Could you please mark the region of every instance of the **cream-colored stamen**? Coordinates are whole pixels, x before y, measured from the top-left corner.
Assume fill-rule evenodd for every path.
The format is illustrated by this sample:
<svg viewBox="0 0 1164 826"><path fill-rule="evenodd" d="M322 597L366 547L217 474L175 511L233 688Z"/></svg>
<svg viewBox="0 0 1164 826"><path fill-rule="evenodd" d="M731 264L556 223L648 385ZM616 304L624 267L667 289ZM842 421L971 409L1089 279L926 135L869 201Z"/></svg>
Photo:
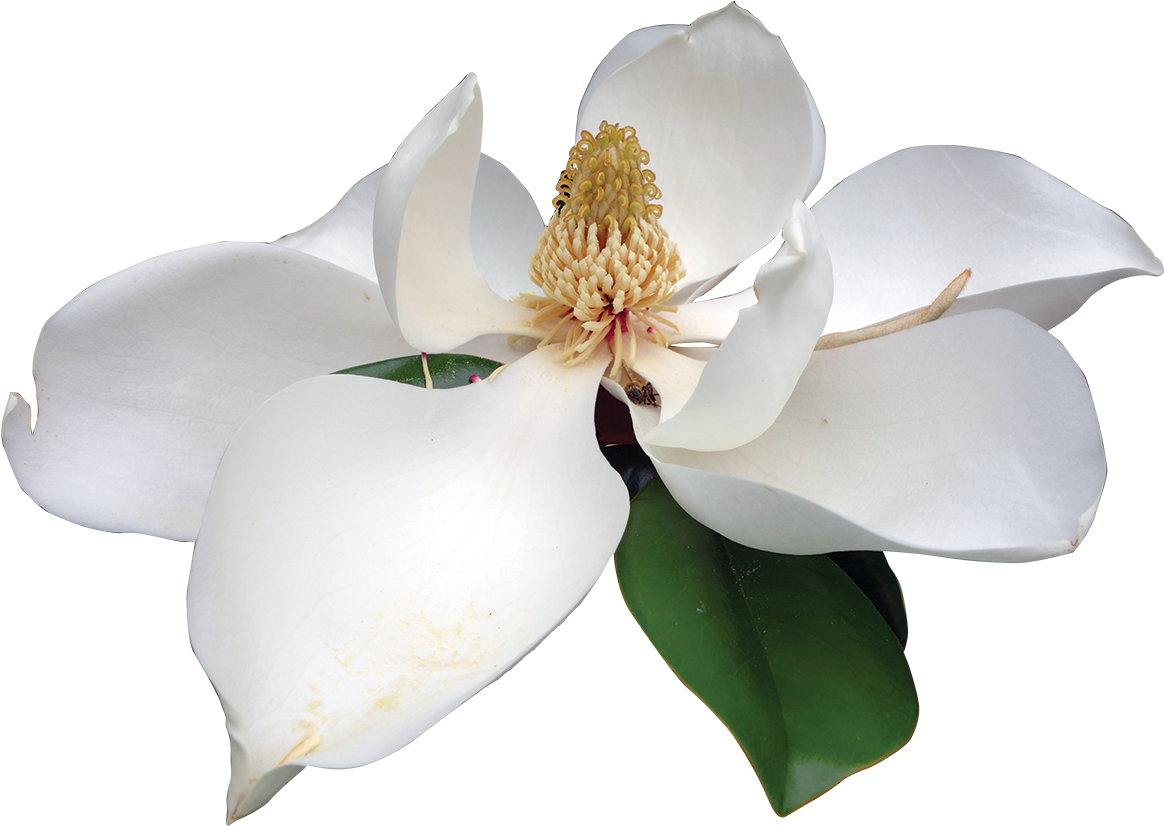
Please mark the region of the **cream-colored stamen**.
<svg viewBox="0 0 1164 826"><path fill-rule="evenodd" d="M512 364L512 362L503 364L490 373L490 374L487 378L488 382L493 382L496 378L498 376Z"/></svg>
<svg viewBox="0 0 1164 826"><path fill-rule="evenodd" d="M936 320L942 316L962 291L971 277L971 269L966 269L956 277L949 284L929 306L890 320L850 331L829 334L821 337L815 345L815 350L831 349L883 336Z"/></svg>
<svg viewBox="0 0 1164 826"><path fill-rule="evenodd" d="M675 312L675 307L667 305L685 271L674 244L658 222L663 209L653 202L661 196L653 172L645 168L650 156L641 148L633 128L603 122L596 135L583 131L560 178L554 204L556 210L531 256L530 279L544 294L524 293L512 300L534 311L529 323L541 340L539 346L561 343L558 361L569 367L584 362L606 341L613 357L609 375L617 375L623 364L633 364L639 337L665 347L668 341L659 328L679 329L661 314Z"/></svg>
<svg viewBox="0 0 1164 826"><path fill-rule="evenodd" d="M423 352L421 354L422 369L425 381L425 385L426 389L435 389L429 368L427 358L427 353Z"/></svg>

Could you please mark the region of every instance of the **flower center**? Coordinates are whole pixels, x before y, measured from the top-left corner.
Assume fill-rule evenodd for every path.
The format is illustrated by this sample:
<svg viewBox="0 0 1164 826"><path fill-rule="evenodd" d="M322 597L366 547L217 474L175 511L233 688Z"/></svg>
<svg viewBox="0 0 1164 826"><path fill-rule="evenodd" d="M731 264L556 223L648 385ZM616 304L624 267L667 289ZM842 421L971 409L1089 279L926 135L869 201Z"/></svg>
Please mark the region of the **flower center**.
<svg viewBox="0 0 1164 826"><path fill-rule="evenodd" d="M657 221L662 213L654 173L645 168L650 156L639 145L634 129L603 121L596 135L583 131L559 180L554 214L540 237L530 262L530 279L544 294L526 292L512 300L534 311L530 324L544 334L540 346L563 342L558 361L570 367L584 362L606 341L614 358L608 375L616 376L623 365L633 365L638 336L664 347L668 341L658 327L678 328L659 314L676 310L667 305L685 271L675 245Z"/></svg>

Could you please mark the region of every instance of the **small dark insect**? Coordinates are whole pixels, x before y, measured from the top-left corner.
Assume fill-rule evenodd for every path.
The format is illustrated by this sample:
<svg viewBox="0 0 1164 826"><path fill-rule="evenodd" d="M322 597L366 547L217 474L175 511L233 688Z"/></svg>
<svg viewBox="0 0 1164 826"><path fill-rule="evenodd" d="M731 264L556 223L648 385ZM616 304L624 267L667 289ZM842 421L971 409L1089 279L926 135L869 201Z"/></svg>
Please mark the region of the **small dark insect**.
<svg viewBox="0 0 1164 826"><path fill-rule="evenodd" d="M645 382L636 379L627 383L624 388L628 398L632 403L643 406L655 407L656 408L660 407L660 398L657 392L649 382Z"/></svg>

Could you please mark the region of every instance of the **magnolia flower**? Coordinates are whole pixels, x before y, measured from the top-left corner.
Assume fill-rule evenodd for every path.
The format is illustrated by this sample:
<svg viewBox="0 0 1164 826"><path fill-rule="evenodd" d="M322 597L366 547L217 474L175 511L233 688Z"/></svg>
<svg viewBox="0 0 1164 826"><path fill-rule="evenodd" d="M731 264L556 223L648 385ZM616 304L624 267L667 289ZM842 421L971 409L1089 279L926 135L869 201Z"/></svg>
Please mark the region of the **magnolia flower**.
<svg viewBox="0 0 1164 826"><path fill-rule="evenodd" d="M367 358L362 357L350 357L346 352L340 355L349 357L349 363L360 361L367 361ZM668 191L665 185L663 188L663 206L668 207L670 203L667 199ZM305 313L309 311L313 307L307 306L306 302L304 302L304 305L300 305L297 309L301 309ZM378 350L374 357L382 357L390 354L385 354L383 350ZM503 387L504 385L501 379L505 378L505 374L502 377L498 379L497 387ZM646 128L639 125L640 133L646 134ZM980 273L979 271L975 271L975 277L979 277ZM928 296L920 300L922 301L927 300L931 295L926 295ZM526 181L532 186L534 185L534 181ZM832 250L833 249L833 245L829 242L829 249ZM644 428L651 425L652 422L647 422L647 424ZM667 398L667 393L663 394L663 398ZM838 288L838 299L840 294L839 287ZM658 152L654 152L654 155L658 156ZM834 251L833 253L833 257L837 257ZM360 349L354 346L353 346L353 349ZM584 122L581 126L585 127ZM939 327L936 324L935 329ZM829 241L827 237L825 241ZM87 483L91 485L93 483ZM909 308L907 307L901 307L904 308ZM650 145L647 146L650 148ZM369 338L373 336L369 336ZM665 217L666 219L666 212ZM609 555L609 549L608 552Z"/></svg>

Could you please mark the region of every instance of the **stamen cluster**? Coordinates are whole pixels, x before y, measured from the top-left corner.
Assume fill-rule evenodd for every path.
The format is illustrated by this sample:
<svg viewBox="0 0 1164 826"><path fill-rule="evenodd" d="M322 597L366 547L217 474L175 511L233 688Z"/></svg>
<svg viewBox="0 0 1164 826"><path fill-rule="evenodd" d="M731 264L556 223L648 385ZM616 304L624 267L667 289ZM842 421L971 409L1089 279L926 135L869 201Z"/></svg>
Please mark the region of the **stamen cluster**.
<svg viewBox="0 0 1164 826"><path fill-rule="evenodd" d="M530 279L544 294L525 293L515 298L516 302L535 311L530 325L546 330L541 345L563 341L559 361L569 367L584 362L606 340L614 358L609 374L615 376L623 364L633 365L638 335L664 347L668 343L658 327L678 328L658 314L675 310L667 305L685 271L675 245L658 222L663 208L653 202L661 196L653 172L644 168L650 155L640 147L633 128L603 122L596 135L583 131L560 178L554 205L556 210L531 256Z"/></svg>

